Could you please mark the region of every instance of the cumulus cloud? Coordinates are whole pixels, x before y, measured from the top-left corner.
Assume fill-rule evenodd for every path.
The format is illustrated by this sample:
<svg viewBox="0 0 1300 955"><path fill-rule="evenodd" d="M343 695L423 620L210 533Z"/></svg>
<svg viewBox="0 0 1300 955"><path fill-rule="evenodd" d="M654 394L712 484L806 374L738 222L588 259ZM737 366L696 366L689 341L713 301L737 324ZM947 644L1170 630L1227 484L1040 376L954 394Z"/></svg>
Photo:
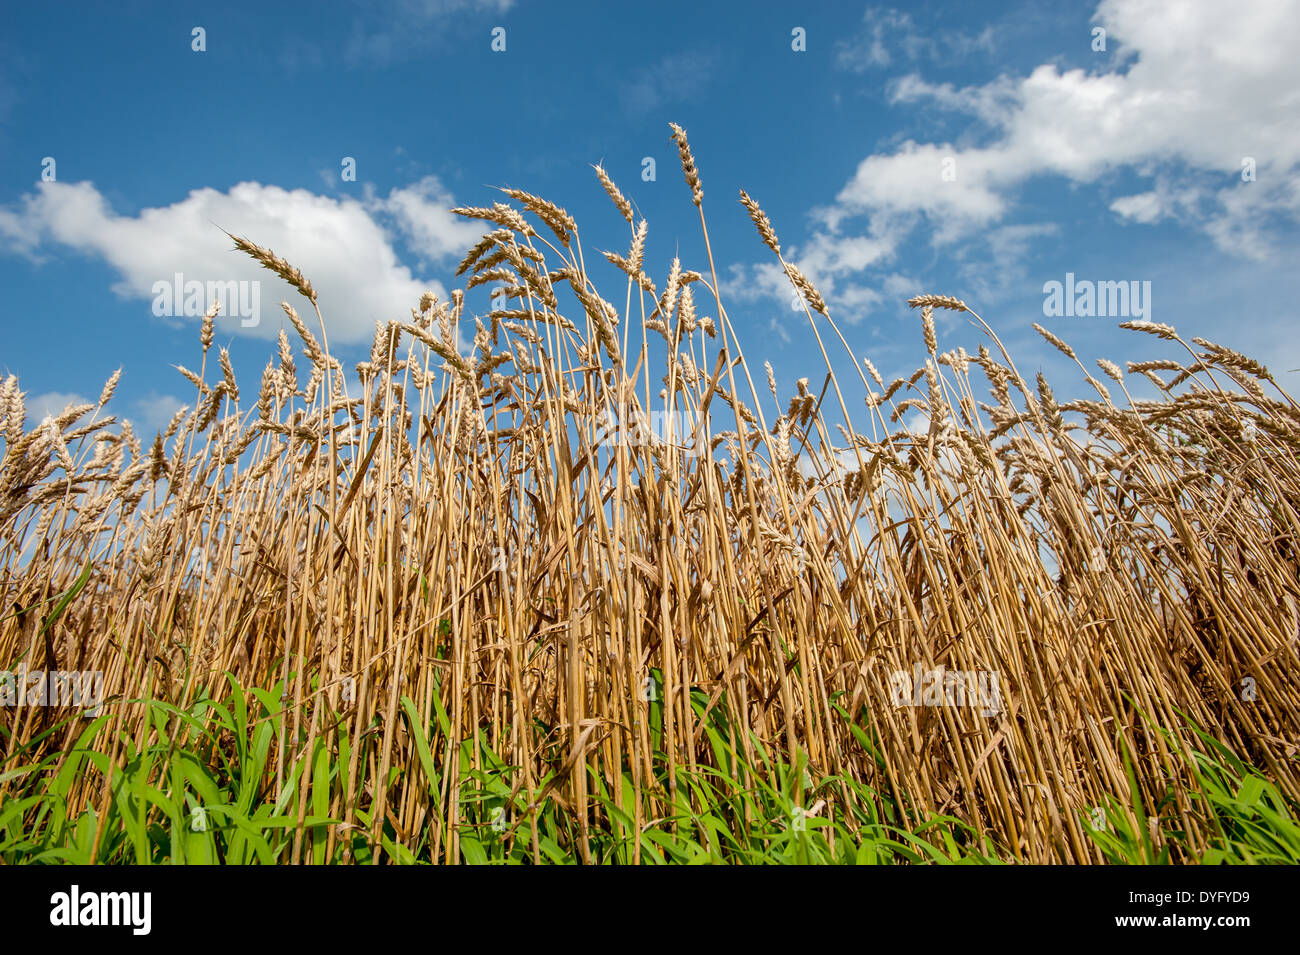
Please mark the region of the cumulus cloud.
<svg viewBox="0 0 1300 955"><path fill-rule="evenodd" d="M1047 62L1018 77L1004 75L966 88L929 81L915 71L891 81L888 100L895 105L923 104L968 115L972 128L955 142L925 142L912 137L884 152L864 158L831 203L815 212L813 235L792 254L834 307L835 290L852 290L860 306L871 299L860 290L881 286L872 273L890 265L900 244L919 233L961 262L960 272L985 289L991 273L1005 286L1032 243L1051 236L1057 225L1014 220L1021 191L1032 181L1052 177L1074 188L1091 187L1118 222L1141 226L1172 220L1200 232L1220 250L1236 257L1266 259L1279 257L1279 234L1300 222L1300 124L1293 122L1300 99L1300 0L1102 0L1091 20L1106 30L1111 52L1094 70L1068 69ZM919 69L937 49L974 51L985 43L979 36L936 34L928 40L906 12L869 9L861 33L840 45L838 65L854 71L908 63ZM789 293L766 273L755 271L747 290L788 298ZM1122 173L1149 187L1128 195L1105 195Z"/></svg>
<svg viewBox="0 0 1300 955"><path fill-rule="evenodd" d="M998 189L1013 181L1014 175L1001 151L989 149L959 150L950 145L920 144L909 140L896 153L866 157L860 164L854 176L837 195L835 205L823 213L823 220L834 229L845 218L867 215L897 224L911 214L926 215L939 243L952 241L991 221L1003 217L1007 201ZM891 230L898 237L899 229Z"/></svg>
<svg viewBox="0 0 1300 955"><path fill-rule="evenodd" d="M128 404L128 412L120 415L131 422L137 433L144 434L163 431L180 408L193 404L170 394L164 394L155 390L151 390Z"/></svg>
<svg viewBox="0 0 1300 955"><path fill-rule="evenodd" d="M24 401L27 423L29 428L49 417L54 417L71 405L94 404L93 400L77 393L67 392L47 392L25 396Z"/></svg>
<svg viewBox="0 0 1300 955"><path fill-rule="evenodd" d="M62 246L106 261L120 276L111 289L119 296L153 302L156 282L173 283L178 272L186 283L256 282L260 321L252 327L231 315L222 320L233 331L271 338L280 326L278 303L305 304L294 288L234 248L222 230L247 237L298 267L315 287L332 343L368 341L376 321L406 318L426 288L445 298L447 293L441 283L418 278L400 260L394 244L399 236L423 263L446 263L478 238L482 230L449 214L453 199L434 177L429 177L410 186L392 190L386 197L334 198L252 182L239 183L226 192L199 188L170 206L144 209L135 215L118 215L92 183L42 182L13 207L0 209L0 244L37 261L52 247Z"/></svg>
<svg viewBox="0 0 1300 955"><path fill-rule="evenodd" d="M1154 224L1172 218L1181 219L1194 215L1209 196L1208 190L1194 186L1176 184L1167 176L1161 175L1156 178L1155 188L1144 192L1120 197L1111 202L1109 209L1121 219L1144 225Z"/></svg>
<svg viewBox="0 0 1300 955"><path fill-rule="evenodd" d="M412 249L426 261L435 263L460 256L482 236L485 226L452 214L451 210L456 204L454 198L434 176L426 176L418 182L405 188L392 190L387 198L372 200L368 205L372 211L389 215Z"/></svg>
<svg viewBox="0 0 1300 955"><path fill-rule="evenodd" d="M908 76L894 84L893 102L924 102L969 113L1001 134L991 145L961 149L909 142L892 154L867 158L838 198L841 214L882 209L915 211L929 218L940 242L954 240L1005 216L1015 189L1034 176L1052 175L1087 184L1114 170L1130 169L1141 175L1177 176L1183 183L1117 199L1111 209L1134 222L1154 222L1171 215L1198 225L1227 251L1258 255L1271 219L1300 219L1293 181L1300 154L1300 126L1291 121L1300 99L1300 62L1293 54L1300 37L1300 3L1269 0L1213 3L1202 0L1103 0L1093 18L1120 47L1128 70L1093 73L1041 65L1017 82L1006 78L961 90ZM954 158L955 181L941 182L935 171L943 155ZM1257 181L1244 183L1239 175L1244 158L1255 160ZM1261 221L1252 214L1266 208L1275 213Z"/></svg>

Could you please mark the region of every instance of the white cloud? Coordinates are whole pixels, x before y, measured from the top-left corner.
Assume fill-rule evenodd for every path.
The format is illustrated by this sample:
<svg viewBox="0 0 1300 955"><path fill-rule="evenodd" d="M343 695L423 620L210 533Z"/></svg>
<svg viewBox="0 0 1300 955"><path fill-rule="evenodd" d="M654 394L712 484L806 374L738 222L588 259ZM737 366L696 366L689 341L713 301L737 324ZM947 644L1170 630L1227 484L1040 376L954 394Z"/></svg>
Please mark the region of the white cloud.
<svg viewBox="0 0 1300 955"><path fill-rule="evenodd" d="M897 58L914 61L924 56L948 62L953 62L979 50L991 54L995 48L995 31L991 25L977 34L956 30L920 31L909 13L892 8L871 7L865 11L861 28L857 34L836 44L837 66L860 73L875 68L885 68L895 63Z"/></svg>
<svg viewBox="0 0 1300 955"><path fill-rule="evenodd" d="M865 12L863 29L858 36L850 40L841 41L838 46L837 61L840 66L860 72L872 67L884 67L890 65L893 59L889 47L893 45L900 45L913 56L912 51L919 50L918 36L910 17L907 13L891 9L869 9ZM886 37L892 32L896 32L901 36L892 44L887 44Z"/></svg>
<svg viewBox="0 0 1300 955"><path fill-rule="evenodd" d="M114 399L108 407L108 411L99 414L113 414L121 420L129 421L137 433L143 436L164 430L176 412L187 403L175 396L151 390L140 397L123 403L120 399ZM72 405L95 404L95 399L78 393L57 391L25 396L25 408L28 428L35 426L49 416L56 416ZM88 416L79 423L89 421Z"/></svg>
<svg viewBox="0 0 1300 955"><path fill-rule="evenodd" d="M1259 183L1244 184L1241 188L1225 189L1216 197L1224 213L1206 220L1204 227L1220 249L1258 260L1273 260L1279 258L1281 250L1275 231L1269 226L1285 222L1294 223L1300 220L1300 182L1294 168L1285 173L1286 177L1282 182L1272 181L1266 188ZM1289 254L1294 259L1294 247Z"/></svg>
<svg viewBox="0 0 1300 955"><path fill-rule="evenodd" d="M720 277L721 292L729 300L750 303L770 298L790 302L794 294L793 288L784 272L777 262L764 261L750 266L735 264L729 265L729 273Z"/></svg>
<svg viewBox="0 0 1300 955"><path fill-rule="evenodd" d="M1128 71L1093 73L1042 65L1017 82L1004 77L985 85L958 90L909 76L893 85L894 102L927 102L968 112L1002 132L1001 139L985 147L958 149L909 143L891 155L869 157L839 199L846 212L911 209L927 216L943 241L958 238L1006 215L1010 193L1032 177L1048 174L1087 184L1115 169L1130 168L1144 176L1160 169L1178 168L1181 185L1115 201L1115 213L1135 221L1155 221L1180 211L1216 239L1249 225L1250 213L1268 206L1295 220L1291 181L1300 158L1300 125L1292 121L1300 101L1300 61L1293 53L1300 40L1300 5L1293 0L1247 0L1215 3L1204 0L1103 0L1093 18L1127 54ZM1198 196L1195 179L1221 183L1239 171L1244 156L1256 159L1259 181L1203 191L1206 202L1187 208ZM957 183L941 183L929 173L943 153L954 155ZM1252 255L1266 226L1257 222L1248 229L1252 243L1233 242L1230 250ZM1237 196L1244 186L1264 195Z"/></svg>
<svg viewBox="0 0 1300 955"><path fill-rule="evenodd" d="M888 86L888 101L893 107L923 102L935 107L972 115L991 128L1001 128L1009 122L1017 105L1020 82L1008 76L1002 76L983 85L958 88L949 83L934 84L923 79L919 74L910 73L891 81Z"/></svg>
<svg viewBox="0 0 1300 955"><path fill-rule="evenodd" d="M461 256L491 227L453 215L450 210L456 205L454 198L434 176L427 176L407 188L392 190L387 199L373 201L370 205L373 210L390 215L410 247L426 261L437 262Z"/></svg>
<svg viewBox="0 0 1300 955"><path fill-rule="evenodd" d="M1109 208L1119 216L1144 224L1153 224L1166 216L1167 209L1156 191L1149 191L1120 198L1112 202Z"/></svg>
<svg viewBox="0 0 1300 955"><path fill-rule="evenodd" d="M972 132L954 142L905 141L891 151L866 157L830 205L814 213L815 230L797 258L834 307L833 289L879 285L867 276L891 262L898 246L923 226L935 247L954 247L964 274L982 288L1006 284L1033 242L1053 234L1053 224L1010 222L1021 190L1032 180L1050 176L1103 191L1118 172L1152 182L1153 188L1105 201L1118 220L1141 225L1172 219L1207 236L1219 249L1242 258L1279 258L1279 233L1300 223L1300 60L1300 0L1102 0L1092 20L1106 29L1111 50L1092 71L1042 64L1021 77L1000 76L984 84L960 88L907 74L890 84L889 99L894 105L926 104L967 113L975 120ZM857 70L920 59L944 46L971 51L984 45L983 36L926 40L906 13L869 10L862 35L840 46L840 66ZM1256 181L1241 180L1242 162L1253 159ZM760 273L748 291L765 290L772 284ZM782 287L773 297L789 297Z"/></svg>
<svg viewBox="0 0 1300 955"><path fill-rule="evenodd" d="M25 409L28 429L42 421L48 416L57 416L69 406L76 404L94 404L93 400L77 393L63 392L47 392L25 397Z"/></svg>
<svg viewBox="0 0 1300 955"><path fill-rule="evenodd" d="M92 183L42 182L12 208L0 209L0 239L14 252L38 259L44 249L58 244L104 260L121 275L112 290L122 297L142 300L142 323L147 320L155 282L172 282L175 274L201 282L258 281L261 323L247 329L233 316L220 319L224 330L271 338L282 324L278 303L285 299L301 312L311 308L291 286L234 248L222 229L246 237L298 267L314 286L332 344L370 340L376 320L405 319L426 288L446 298L442 284L417 278L399 259L392 241L399 234L424 262L445 262L478 239L483 230L448 213L453 199L431 176L406 188L392 190L386 198L338 199L252 182L239 183L225 193L205 187L168 206L145 209L133 216L116 214Z"/></svg>
<svg viewBox="0 0 1300 955"><path fill-rule="evenodd" d="M986 149L960 150L950 145L920 144L910 140L892 155L872 155L861 162L854 176L836 197L836 204L824 217L834 229L843 218L867 214L896 221L905 214L920 213L926 215L940 242L952 241L1005 214L1006 201L997 190L1012 179L1004 153ZM951 170L951 178L944 177Z"/></svg>
<svg viewBox="0 0 1300 955"><path fill-rule="evenodd" d="M839 235L831 236L823 233L814 236L807 246L801 249L798 259L800 267L811 273L835 275L860 271L888 260L893 255L893 242L891 237L884 235Z"/></svg>
<svg viewBox="0 0 1300 955"><path fill-rule="evenodd" d="M131 411L120 416L130 421L138 434L144 436L165 430L176 412L182 407L193 402L186 402L173 395L160 393L155 390L151 390L128 404Z"/></svg>
<svg viewBox="0 0 1300 955"><path fill-rule="evenodd" d="M790 335L784 324L774 317L769 320L768 330L780 338L783 344L790 344L792 340Z"/></svg>
<svg viewBox="0 0 1300 955"><path fill-rule="evenodd" d="M900 273L891 273L883 277L881 284L882 289L887 298L896 299L907 299L919 294L922 290L919 280L911 276Z"/></svg>
<svg viewBox="0 0 1300 955"><path fill-rule="evenodd" d="M881 236L833 236L818 232L805 247L790 246L783 249L786 260L801 269L822 295L834 314L849 324L856 324L885 299L878 288L850 278L870 266L877 265L893 255L892 242ZM782 317L789 315L801 322L806 321L802 301L778 262L768 261L748 266L734 264L720 282L723 294L730 300L749 303L768 300L777 302Z"/></svg>
<svg viewBox="0 0 1300 955"><path fill-rule="evenodd" d="M136 433L143 437L165 429L176 412L187 403L173 395L150 390L138 398L124 402L119 397L111 401L106 412L100 412L100 416L111 414L122 420L130 422ZM72 405L96 404L96 399L78 393L51 391L25 397L25 408L28 428L34 427L48 416L56 416ZM87 416L80 423L91 420Z"/></svg>

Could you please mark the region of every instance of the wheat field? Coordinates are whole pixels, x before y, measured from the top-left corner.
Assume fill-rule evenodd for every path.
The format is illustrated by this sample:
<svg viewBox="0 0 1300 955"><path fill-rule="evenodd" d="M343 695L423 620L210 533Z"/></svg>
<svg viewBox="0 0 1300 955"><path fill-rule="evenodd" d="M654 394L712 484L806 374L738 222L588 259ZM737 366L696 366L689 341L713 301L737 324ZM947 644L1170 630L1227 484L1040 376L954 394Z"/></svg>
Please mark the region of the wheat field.
<svg viewBox="0 0 1300 955"><path fill-rule="evenodd" d="M1256 769L1271 806L1299 798L1300 408L1258 361L1158 323L1129 322L1133 346L1179 356L1089 366L1047 328L1039 332L1078 367L1088 398L1059 401L1042 374L1028 382L985 321L957 298L917 294L917 372L889 383L850 344L815 285L783 254L776 230L754 198L739 194L759 236L789 277L826 364L792 384L746 361L738 332L746 321L720 294L701 178L683 129L672 127L707 256L653 278L645 269L650 229L602 168L595 177L628 227L626 248L591 255L564 209L514 188L491 207L457 209L487 230L463 259L449 302L427 292L408 317L377 326L369 358L348 370L328 347L328 308L299 270L248 237L234 244L301 292L255 394L237 382L226 350L212 350L216 309L203 318L191 402L160 435L138 435L112 415L113 377L95 405L74 406L29 428L18 380L3 382L4 452L0 464L1 665L103 672L106 702L98 713L19 704L0 712L0 855L52 839L92 860L142 861L155 844L176 855L180 830L219 841L223 858L244 838L282 862L479 861L489 841L522 860L645 861L681 838L724 860L742 856L737 835L791 830L726 793L763 791L835 845L881 824L916 832L927 818L945 821L938 848L1027 863L1114 861L1097 827L1177 863L1201 860L1222 838L1194 757L1211 740ZM924 701L911 675L938 672L972 680ZM968 320L963 345L940 351L936 310ZM466 307L467 292L505 289L482 316ZM198 805L212 826L184 825Z"/></svg>

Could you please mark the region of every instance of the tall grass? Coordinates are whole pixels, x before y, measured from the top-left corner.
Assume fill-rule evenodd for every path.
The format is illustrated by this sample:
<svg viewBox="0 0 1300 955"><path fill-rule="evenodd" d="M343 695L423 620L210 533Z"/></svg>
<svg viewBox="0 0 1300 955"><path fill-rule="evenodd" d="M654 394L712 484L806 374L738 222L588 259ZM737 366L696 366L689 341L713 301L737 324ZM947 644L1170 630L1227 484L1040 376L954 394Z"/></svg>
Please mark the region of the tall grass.
<svg viewBox="0 0 1300 955"><path fill-rule="evenodd" d="M254 402L243 401L226 351L211 353L215 309L203 319L192 403L150 442L107 414L115 378L94 405L72 407L28 430L17 379L4 382L5 448L0 464L0 565L4 567L0 665L104 671L110 699L99 716L24 704L0 712L0 849L25 858L269 861L691 861L772 852L783 824L794 861L862 852L873 861L998 857L1025 862L1268 860L1255 839L1287 838L1300 788L1296 762L1300 409L1257 361L1160 324L1129 322L1137 343L1163 339L1183 357L1098 366L1112 384L1097 381L1064 341L1040 331L1078 365L1095 398L1060 403L1043 375L1028 383L990 328L962 301L932 294L915 297L927 361L913 376L885 384L870 361L853 355L816 286L784 256L774 228L753 198L741 200L798 294L826 366L824 384L756 385L719 286L699 173L683 130L673 128L707 252L697 272L675 260L661 288L645 270L648 229L603 169L597 177L628 226L628 248L594 269L567 212L518 189L490 208L457 209L490 229L462 261L449 303L426 293L407 320L378 325L369 358L348 374L330 350L315 291L298 269L243 237L235 245L298 288L315 313L310 325L292 308ZM894 674L937 670L996 674L1002 707L895 706ZM939 353L935 308L969 316L984 344ZM607 441L610 417L626 423L652 411L670 425L642 440ZM484 316L470 315L464 294L483 285L506 292ZM1242 797L1246 807L1226 829L1220 803ZM595 274L620 276L609 301L597 290ZM1156 400L1129 393L1138 375Z"/></svg>

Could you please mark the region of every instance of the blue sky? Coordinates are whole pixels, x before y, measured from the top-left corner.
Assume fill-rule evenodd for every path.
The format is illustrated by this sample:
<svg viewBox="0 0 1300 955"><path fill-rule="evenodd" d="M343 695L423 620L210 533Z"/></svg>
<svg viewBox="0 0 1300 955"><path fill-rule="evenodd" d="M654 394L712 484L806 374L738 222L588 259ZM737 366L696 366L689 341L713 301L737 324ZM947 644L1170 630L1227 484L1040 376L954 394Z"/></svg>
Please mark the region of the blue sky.
<svg viewBox="0 0 1300 955"><path fill-rule="evenodd" d="M595 250L627 251L628 233L590 169L600 161L650 224L648 266L661 287L673 255L704 272L698 222L669 137L669 121L687 127L703 180L706 212L730 315L753 367L771 359L784 389L804 374L821 382L821 357L783 277L735 198L743 187L764 206L787 252L817 283L856 353L869 356L887 377L911 373L926 357L906 297L929 291L964 297L997 330L1024 372L1044 368L1063 394L1082 393L1062 358L1032 331L1036 320L1074 344L1086 362L1178 355L1162 342L1115 328L1126 316L1045 316L1047 281L1150 282L1149 317L1261 357L1288 387L1300 362L1295 313L1300 206L1300 4L1282 0L982 4L744 3L543 3L533 0L382 0L302 5L139 3L48 9L8 5L0 52L0 374L17 374L35 419L76 395L94 397L114 369L123 368L116 411L150 431L192 394L172 364L197 365L196 317L154 315L156 281L260 281L258 325L223 316L216 330L251 393L280 326L279 300L303 304L287 286L234 251L221 229L251 238L295 263L317 286L332 346L350 361L365 357L376 320L406 319L425 287L445 296L461 254L484 230L447 213L454 205L491 205L495 186L515 186L556 201L576 217L596 284L621 303L623 279ZM976 350L982 339L962 318L940 317L941 348ZM355 160L356 181L339 178L345 156ZM206 50L192 50L194 27L203 28ZM504 28L505 51L492 50L494 29Z"/></svg>

